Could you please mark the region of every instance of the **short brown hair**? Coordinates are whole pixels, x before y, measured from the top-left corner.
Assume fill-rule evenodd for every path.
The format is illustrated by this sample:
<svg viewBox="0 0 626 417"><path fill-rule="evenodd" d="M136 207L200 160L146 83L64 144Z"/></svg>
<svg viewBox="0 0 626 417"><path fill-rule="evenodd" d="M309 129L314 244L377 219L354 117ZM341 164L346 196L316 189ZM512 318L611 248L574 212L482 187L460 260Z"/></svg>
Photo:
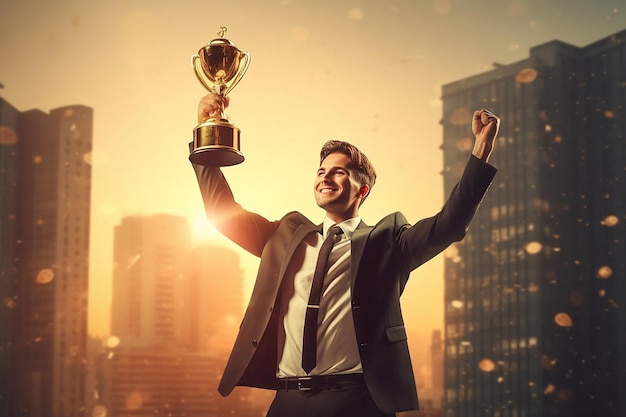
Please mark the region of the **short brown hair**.
<svg viewBox="0 0 626 417"><path fill-rule="evenodd" d="M357 181L362 185L368 185L370 191L376 182L376 173L374 168L366 155L353 145L347 142L336 140L330 140L323 145L320 152L320 165L329 154L337 152L342 153L350 158L352 165L351 167L354 171Z"/></svg>

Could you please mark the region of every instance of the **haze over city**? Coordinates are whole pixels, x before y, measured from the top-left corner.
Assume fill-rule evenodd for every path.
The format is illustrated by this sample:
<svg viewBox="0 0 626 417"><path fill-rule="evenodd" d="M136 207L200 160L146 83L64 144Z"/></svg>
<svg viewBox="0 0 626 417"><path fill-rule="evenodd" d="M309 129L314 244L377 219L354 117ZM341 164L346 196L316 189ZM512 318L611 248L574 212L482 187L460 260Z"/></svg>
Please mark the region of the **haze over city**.
<svg viewBox="0 0 626 417"><path fill-rule="evenodd" d="M433 1L319 1L312 3L297 0L212 2L208 1L152 2L7 1L0 2L0 94L21 111L36 108L44 110L71 104L84 104L94 109L94 129L89 330L94 335L108 336L111 294L113 228L127 215L167 213L188 217L197 241L224 244L240 253L249 292L258 261L214 232L203 218L203 210L194 176L187 158L187 145L196 122L196 102L206 92L191 70L190 56L216 36L221 25L229 28L225 36L251 55L251 68L232 93L228 114L242 132L242 150L247 160L240 166L224 169L240 204L271 219L279 219L286 211L298 209L315 221L321 221L323 214L314 204L312 186L319 148L326 139L337 138L353 142L371 157L380 177L361 213L366 222L373 223L389 211L402 210L412 223L437 211L443 202L442 178L440 85L488 70L495 62L510 63L526 58L530 47L556 39L581 47L626 27L624 2L607 0L593 2L556 0L548 2L516 0L502 2L437 0ZM410 330L426 343L432 330L443 327L443 280L441 256L415 272L404 295L405 316Z"/></svg>

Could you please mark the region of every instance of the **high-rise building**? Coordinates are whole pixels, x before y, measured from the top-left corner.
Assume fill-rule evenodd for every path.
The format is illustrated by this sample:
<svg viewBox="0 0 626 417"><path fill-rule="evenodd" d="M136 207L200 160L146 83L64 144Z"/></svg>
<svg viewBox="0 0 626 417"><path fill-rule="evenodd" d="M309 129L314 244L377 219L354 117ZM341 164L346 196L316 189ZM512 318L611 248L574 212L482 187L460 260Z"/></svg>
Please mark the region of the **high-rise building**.
<svg viewBox="0 0 626 417"><path fill-rule="evenodd" d="M12 283L14 279L14 259L13 254L16 184L15 160L17 140L17 128L18 110L0 97L0 368L4 375L13 375L11 355L13 320L12 311L15 303ZM10 415L11 410L9 406L11 382L10 378L0 378L0 415Z"/></svg>
<svg viewBox="0 0 626 417"><path fill-rule="evenodd" d="M151 216L131 216L123 218L120 224L114 229L114 263L111 320L111 334L120 339L122 346L180 346L182 334L189 331L189 323L181 315L182 310L175 304L181 302L182 281L191 245L190 229L187 220L181 217L163 214Z"/></svg>
<svg viewBox="0 0 626 417"><path fill-rule="evenodd" d="M10 356L10 387L9 416L82 416L85 395L84 384L87 331L87 307L91 189L92 109L80 105L57 108L48 114L38 110L17 112L1 99L2 105L0 129L1 186L2 217L0 221L2 241L1 267L2 319L9 318L12 327L1 334L3 362L7 351Z"/></svg>
<svg viewBox="0 0 626 417"><path fill-rule="evenodd" d="M441 408L443 396L443 387L444 383L443 372L443 358L444 352L442 334L441 330L433 330L431 337L431 343L429 351L429 371L431 396L434 406L434 407Z"/></svg>
<svg viewBox="0 0 626 417"><path fill-rule="evenodd" d="M230 415L249 416L250 402L248 396L237 396L224 400L217 394L217 383L238 327L238 321L242 314L242 297L243 275L237 254L226 248L215 246L204 246L192 249L189 224L185 218L169 215L125 217L114 231L114 273L111 318L113 338L120 343L109 343L110 386L101 387L106 396L100 404L113 416L132 415L138 417L159 414L175 416L198 417Z"/></svg>
<svg viewBox="0 0 626 417"><path fill-rule="evenodd" d="M474 109L490 108L503 119L492 161L499 171L464 240L445 252L445 415L452 417L489 416L515 417L576 416L598 415L616 417L626 415L626 288L624 263L626 255L626 30L581 48L557 40L531 48L529 58L509 65L495 65L493 70L443 86L444 184L449 193L472 149L473 138L467 127Z"/></svg>

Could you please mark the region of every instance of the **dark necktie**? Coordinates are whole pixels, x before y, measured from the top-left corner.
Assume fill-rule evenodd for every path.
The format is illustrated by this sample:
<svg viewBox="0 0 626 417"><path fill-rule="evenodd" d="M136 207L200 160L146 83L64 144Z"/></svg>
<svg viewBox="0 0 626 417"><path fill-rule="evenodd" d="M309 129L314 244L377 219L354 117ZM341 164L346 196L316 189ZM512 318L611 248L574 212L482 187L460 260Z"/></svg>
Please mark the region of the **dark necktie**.
<svg viewBox="0 0 626 417"><path fill-rule="evenodd" d="M302 367L308 373L315 367L316 363L317 341L317 330L319 307L322 291L324 279L328 269L327 262L337 236L343 232L341 228L335 225L328 230L327 236L323 243L319 253L317 263L315 268L309 300L306 311L304 327L302 359Z"/></svg>

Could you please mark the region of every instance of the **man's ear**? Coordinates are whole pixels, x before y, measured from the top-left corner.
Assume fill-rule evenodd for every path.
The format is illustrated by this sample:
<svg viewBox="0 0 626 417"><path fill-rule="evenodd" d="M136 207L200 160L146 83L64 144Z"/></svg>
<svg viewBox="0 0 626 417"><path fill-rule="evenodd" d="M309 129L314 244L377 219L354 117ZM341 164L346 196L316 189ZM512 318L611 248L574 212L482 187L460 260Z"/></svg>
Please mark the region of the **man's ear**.
<svg viewBox="0 0 626 417"><path fill-rule="evenodd" d="M363 199L368 195L370 189L368 185L362 185L360 188L359 193L359 197Z"/></svg>

